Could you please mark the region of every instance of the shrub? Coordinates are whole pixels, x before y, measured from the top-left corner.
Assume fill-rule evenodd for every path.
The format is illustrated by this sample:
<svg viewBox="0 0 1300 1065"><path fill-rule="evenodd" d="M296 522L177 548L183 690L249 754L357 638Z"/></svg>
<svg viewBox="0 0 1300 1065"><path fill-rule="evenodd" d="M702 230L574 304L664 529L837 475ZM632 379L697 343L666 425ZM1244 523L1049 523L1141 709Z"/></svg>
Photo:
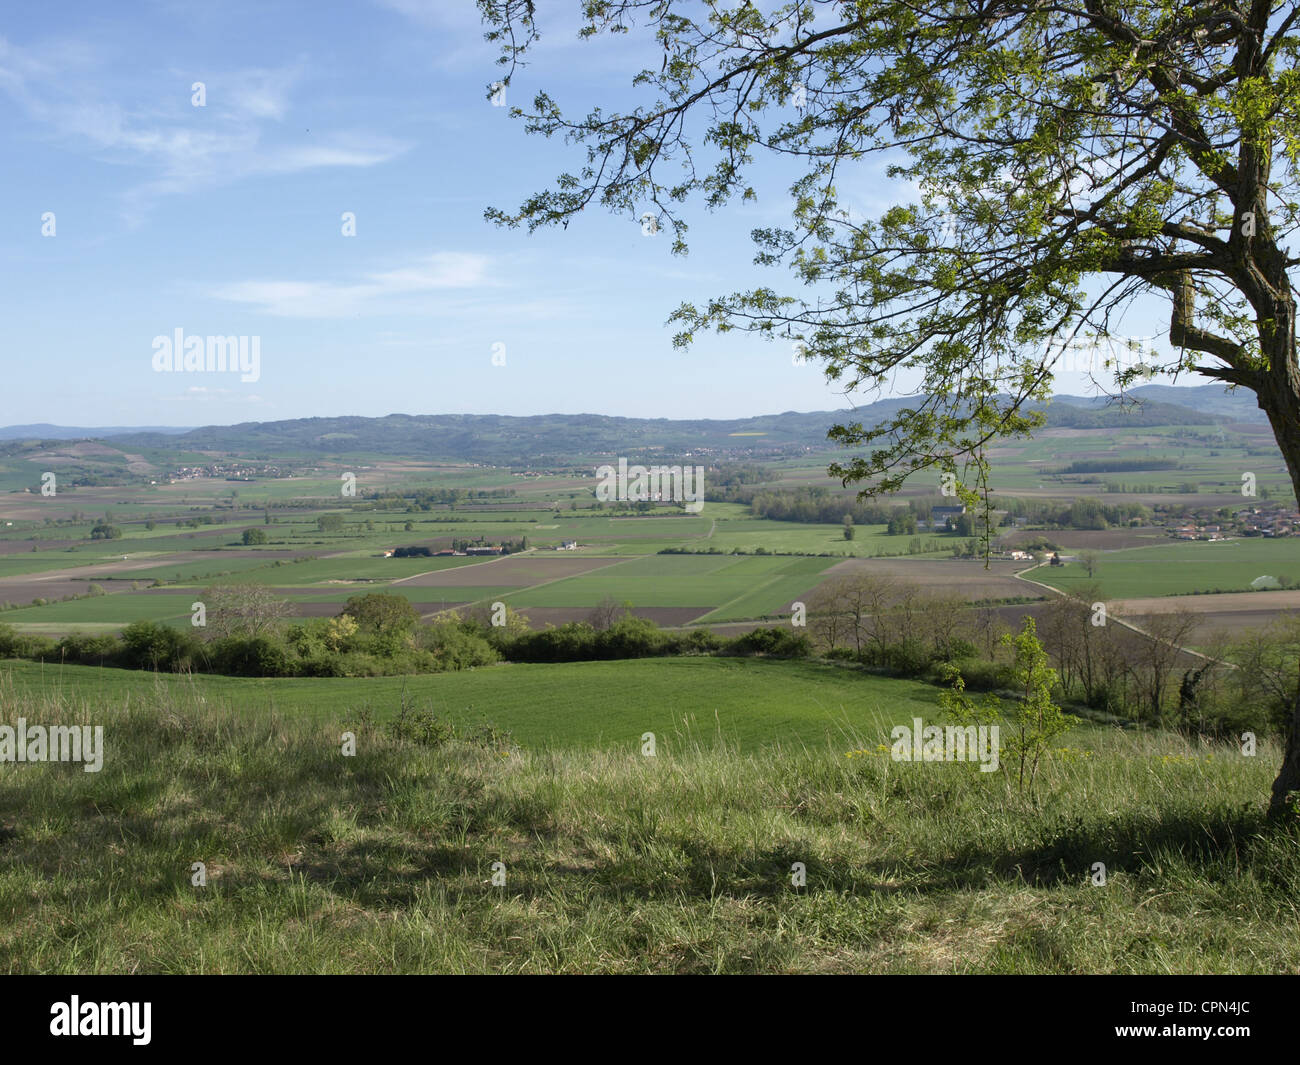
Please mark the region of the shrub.
<svg viewBox="0 0 1300 1065"><path fill-rule="evenodd" d="M807 635L801 633L797 634L783 627L758 628L732 640L727 649L731 654L746 655L764 655L772 657L807 657L811 652L811 643Z"/></svg>
<svg viewBox="0 0 1300 1065"><path fill-rule="evenodd" d="M428 627L421 633L421 645L431 652L439 670L457 670L489 665L498 661L497 651L484 637L460 624L453 622L441 622Z"/></svg>
<svg viewBox="0 0 1300 1065"><path fill-rule="evenodd" d="M232 636L216 641L210 648L219 671L244 676L276 677L293 675L294 671L286 649L276 638L263 634L252 636Z"/></svg>
<svg viewBox="0 0 1300 1065"><path fill-rule="evenodd" d="M93 636L78 632L68 633L58 644L60 660L80 663L102 665L118 658L122 648L121 640L112 635Z"/></svg>
<svg viewBox="0 0 1300 1065"><path fill-rule="evenodd" d="M437 748L444 746L452 739L454 732L453 726L449 723L438 719L430 708L417 709L403 697L401 708L389 725L392 735L398 739L423 746Z"/></svg>
<svg viewBox="0 0 1300 1065"><path fill-rule="evenodd" d="M185 661L190 660L201 651L196 640L190 634L150 621L138 621L126 626L121 635L122 646L121 655L126 663L137 668L157 670L174 670Z"/></svg>
<svg viewBox="0 0 1300 1065"><path fill-rule="evenodd" d="M653 621L627 614L595 637L594 646L597 656L603 659L622 659L654 656L663 653L663 635Z"/></svg>
<svg viewBox="0 0 1300 1065"><path fill-rule="evenodd" d="M931 667L928 678L932 683L946 683L951 676L954 669L959 672L963 679L967 690L985 692L1007 689L1012 685L1012 677L1009 667L1003 664L972 656L934 663Z"/></svg>
<svg viewBox="0 0 1300 1065"><path fill-rule="evenodd" d="M925 673L933 660L933 652L918 640L903 640L885 647L882 665L892 673L901 676L919 676Z"/></svg>
<svg viewBox="0 0 1300 1065"><path fill-rule="evenodd" d="M419 615L412 603L403 596L390 593L370 593L365 595L352 597L347 600L342 615L353 618L361 629L382 632L407 632L419 622Z"/></svg>

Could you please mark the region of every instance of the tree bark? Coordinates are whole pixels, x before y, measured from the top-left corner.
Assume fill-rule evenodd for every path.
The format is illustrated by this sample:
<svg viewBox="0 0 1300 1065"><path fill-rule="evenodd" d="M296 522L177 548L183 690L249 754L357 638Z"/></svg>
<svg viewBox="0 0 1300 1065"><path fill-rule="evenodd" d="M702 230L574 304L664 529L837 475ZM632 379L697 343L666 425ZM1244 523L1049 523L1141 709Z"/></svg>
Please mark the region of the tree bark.
<svg viewBox="0 0 1300 1065"><path fill-rule="evenodd" d="M1300 368L1296 361L1295 304L1288 299L1279 306L1274 333L1266 384L1258 393L1259 405L1268 416L1291 477L1298 501L1300 501ZM1300 685L1298 685L1292 708L1282 765L1273 786L1269 810L1270 817L1282 817L1288 812L1288 795L1300 792Z"/></svg>

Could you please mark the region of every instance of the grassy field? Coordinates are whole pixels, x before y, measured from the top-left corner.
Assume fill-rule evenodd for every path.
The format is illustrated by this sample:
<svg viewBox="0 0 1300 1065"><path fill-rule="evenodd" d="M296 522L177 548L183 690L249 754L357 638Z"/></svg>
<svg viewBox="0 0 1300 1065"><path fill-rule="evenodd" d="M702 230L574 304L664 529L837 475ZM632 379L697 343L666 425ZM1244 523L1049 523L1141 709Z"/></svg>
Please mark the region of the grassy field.
<svg viewBox="0 0 1300 1065"><path fill-rule="evenodd" d="M1172 542L1156 547L1102 553L1094 579L1108 599L1139 598L1213 591L1250 591L1250 582L1261 576L1286 577L1300 584L1300 540L1251 538L1208 542ZM1082 563L1073 563L1060 567L1041 567L1033 571L1033 578L1068 592L1090 581Z"/></svg>
<svg viewBox="0 0 1300 1065"><path fill-rule="evenodd" d="M937 713L937 690L918 682L877 677L851 669L815 663L703 657L552 664L506 664L470 671L403 677L363 678L239 678L210 675L181 676L126 670L5 661L0 674L19 698L34 698L43 692L59 692L87 705L142 704L156 698L227 703L252 716L327 717L340 720L365 705L382 719L395 714L404 696L455 723L467 726L489 721L527 745L635 747L649 730L670 746L720 740L743 751L773 744L821 747L831 740L850 745L887 736L890 725Z"/></svg>
<svg viewBox="0 0 1300 1065"><path fill-rule="evenodd" d="M12 973L580 973L1300 973L1300 846L1295 833L1265 828L1261 808L1279 753L1266 747L1254 758L1157 734L1095 734L1048 759L1035 798L1016 790L1012 773L983 774L955 763L900 763L838 743L739 750L707 736L644 758L633 743L606 750L520 748L468 734L432 748L375 728L359 730L355 756L341 754L339 718L324 708L289 716L218 704L195 688L157 690L136 701L65 690L30 696L6 687L5 702L33 723L103 725L107 758L99 774L72 764L0 763L0 971ZM1104 887L1088 880L1097 862L1107 866ZM791 883L795 862L806 867L806 886Z"/></svg>

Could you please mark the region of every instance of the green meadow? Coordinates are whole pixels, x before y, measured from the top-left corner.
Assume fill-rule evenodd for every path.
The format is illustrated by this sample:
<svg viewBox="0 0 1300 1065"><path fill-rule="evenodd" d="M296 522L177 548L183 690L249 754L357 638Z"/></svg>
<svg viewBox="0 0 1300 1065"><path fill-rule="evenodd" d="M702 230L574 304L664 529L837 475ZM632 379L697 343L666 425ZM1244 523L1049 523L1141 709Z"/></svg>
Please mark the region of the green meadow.
<svg viewBox="0 0 1300 1065"><path fill-rule="evenodd" d="M279 700L274 711L244 689L152 680L142 691L74 680L69 673L0 683L5 710L36 724L88 723L104 728L104 766L94 774L73 763L0 763L0 971L15 973L627 973L1152 974L1300 972L1300 934L1294 886L1300 876L1300 836L1264 821L1261 804L1280 752L1268 743L1247 760L1233 747L1191 742L1166 733L1078 733L1046 756L1033 794L1017 788L1014 774L954 763L895 762L877 749L869 700L851 748L840 722L855 706L837 679L794 672L786 707L760 698L786 666L763 667L753 706L775 726L782 715L812 714L807 732L749 748L726 740L735 717L709 714L723 692L680 684L623 718L617 708L647 677L626 663L571 692L569 709L539 699L574 675L515 689L519 727L530 712L606 745L532 746L488 729L461 728L453 734L393 731L384 720L354 721L355 750L343 746L344 707ZM909 689L879 690L881 723L908 710ZM372 686L372 705L389 713L399 691ZM736 674L715 674L705 683L745 684ZM458 719L472 723L487 704L478 701ZM660 740L652 757L643 754L646 730Z"/></svg>
<svg viewBox="0 0 1300 1065"><path fill-rule="evenodd" d="M365 705L380 719L393 716L404 698L464 727L484 722L509 730L518 742L531 746L619 747L639 744L642 733L652 730L669 748L686 743L721 741L745 751L771 744L794 746L859 743L884 739L891 725L937 714L937 690L918 682L877 677L849 668L816 663L698 657L692 658L546 664L509 663L475 670L406 677L356 678L240 678L206 675L181 676L128 670L9 661L0 664L0 692L8 704L55 691L87 705L133 705L153 699L196 699L232 707L254 718L268 713L340 722Z"/></svg>
<svg viewBox="0 0 1300 1065"><path fill-rule="evenodd" d="M1067 592L1095 580L1101 586L1102 594L1111 599L1152 597L1207 592L1250 591L1252 581L1261 576L1286 577L1300 587L1300 540L1292 538L1272 539L1252 538L1205 542L1171 542L1157 546L1102 552L1093 578L1089 578L1082 563L1068 563L1062 567L1041 567L1033 571L1032 578Z"/></svg>

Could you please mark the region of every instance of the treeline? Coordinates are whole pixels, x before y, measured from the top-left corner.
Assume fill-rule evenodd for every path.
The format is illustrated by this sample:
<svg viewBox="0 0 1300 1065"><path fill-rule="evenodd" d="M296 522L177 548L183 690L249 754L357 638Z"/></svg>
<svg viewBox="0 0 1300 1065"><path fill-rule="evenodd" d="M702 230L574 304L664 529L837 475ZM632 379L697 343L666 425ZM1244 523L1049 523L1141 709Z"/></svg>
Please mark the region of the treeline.
<svg viewBox="0 0 1300 1065"><path fill-rule="evenodd" d="M559 662L705 654L804 657L812 652L807 636L788 630L761 630L728 640L707 630L667 633L650 620L636 617L624 606L603 605L594 609L590 620L533 631L522 616L505 607L444 615L432 623L422 623L413 605L402 596L379 592L350 598L338 616L289 622L287 603L254 586L231 585L207 590L202 598L207 613L203 627L176 628L150 621L133 622L119 634L95 635L72 633L59 640L18 632L13 626L0 624L0 657L169 672L199 672L254 677L355 677L446 672L504 662Z"/></svg>
<svg viewBox="0 0 1300 1065"><path fill-rule="evenodd" d="M1077 599L1061 597L1043 606L1036 629L1057 670L1056 690L1060 698L1121 719L1221 738L1252 730L1260 734L1281 730L1289 719L1296 690L1295 663L1300 657L1300 617L1284 616L1269 629L1253 631L1237 641L1215 636L1204 658L1184 651L1202 617L1186 610L1130 618L1132 627L1096 611L1102 600L1098 590L1084 588ZM847 658L896 675L923 677L939 684L956 668L971 691L1007 687L1009 658L1002 638L1011 630L995 607L972 607L958 594L927 591L916 585L876 575L859 575L824 584L808 602L808 631L817 652L831 658Z"/></svg>
<svg viewBox="0 0 1300 1065"><path fill-rule="evenodd" d="M888 523L896 508L879 502L858 500L853 495L833 494L827 489L821 486L796 489L768 490L754 490L748 501L751 511L757 517L774 520L807 523L842 524L846 515L850 516L854 525L880 525Z"/></svg>
<svg viewBox="0 0 1300 1065"><path fill-rule="evenodd" d="M1078 460L1056 470L1046 472L1066 474L1083 473L1116 473L1167 470L1179 469L1181 464L1176 459L1152 458L1140 458L1130 459L1111 458L1103 459Z"/></svg>
<svg viewBox="0 0 1300 1065"><path fill-rule="evenodd" d="M1094 497L1082 497L1069 502L1048 500L1044 501L1012 497L996 497L991 505L1013 518L1023 519L1030 524L1084 530L1101 530L1116 525L1127 525L1136 521L1144 524L1152 521L1152 512L1145 506L1136 502L1106 503Z"/></svg>
<svg viewBox="0 0 1300 1065"><path fill-rule="evenodd" d="M516 496L516 490L512 488L470 490L458 488L424 489L399 494L387 491L376 495L366 501L353 504L352 509L356 511L372 510L410 513L431 511L435 506L505 500Z"/></svg>
<svg viewBox="0 0 1300 1065"><path fill-rule="evenodd" d="M764 466L753 463L728 463L724 462L710 468L706 476L706 482L720 489L757 484L774 479L774 473Z"/></svg>

